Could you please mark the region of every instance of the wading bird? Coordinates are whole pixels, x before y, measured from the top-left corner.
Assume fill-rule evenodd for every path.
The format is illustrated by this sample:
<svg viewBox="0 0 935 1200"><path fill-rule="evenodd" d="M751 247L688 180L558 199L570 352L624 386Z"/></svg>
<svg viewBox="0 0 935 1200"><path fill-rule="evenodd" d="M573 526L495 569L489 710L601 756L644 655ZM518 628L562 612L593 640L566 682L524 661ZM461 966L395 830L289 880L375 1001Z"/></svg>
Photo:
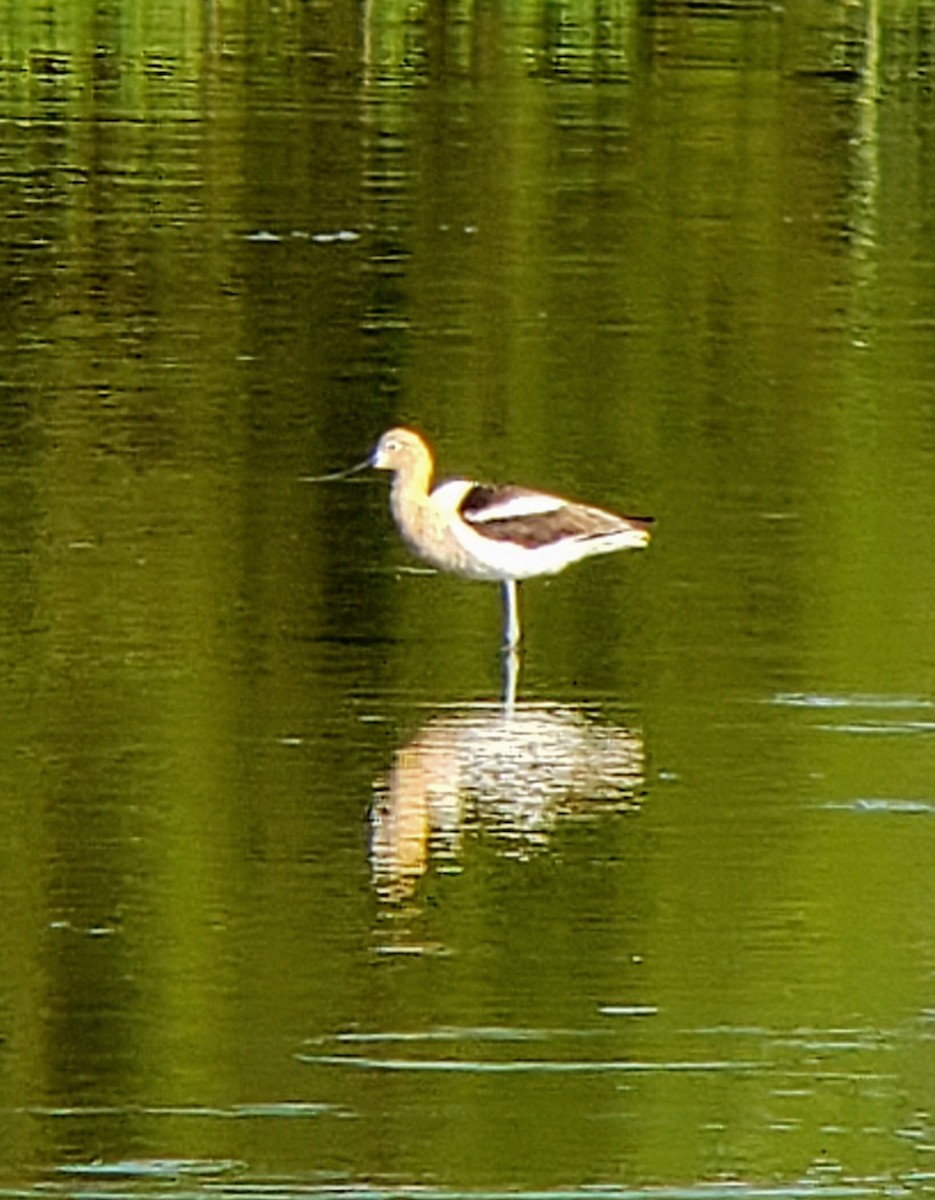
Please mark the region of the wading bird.
<svg viewBox="0 0 935 1200"><path fill-rule="evenodd" d="M557 573L583 557L646 546L653 518L621 516L549 494L511 485L490 485L463 478L449 479L432 488L433 460L429 447L419 434L407 428L393 428L382 435L372 455L358 466L325 478L338 478L368 466L392 472L390 510L404 542L413 553L438 569L473 579L500 582L504 606L504 649L514 651L520 642L517 584L526 578Z"/></svg>

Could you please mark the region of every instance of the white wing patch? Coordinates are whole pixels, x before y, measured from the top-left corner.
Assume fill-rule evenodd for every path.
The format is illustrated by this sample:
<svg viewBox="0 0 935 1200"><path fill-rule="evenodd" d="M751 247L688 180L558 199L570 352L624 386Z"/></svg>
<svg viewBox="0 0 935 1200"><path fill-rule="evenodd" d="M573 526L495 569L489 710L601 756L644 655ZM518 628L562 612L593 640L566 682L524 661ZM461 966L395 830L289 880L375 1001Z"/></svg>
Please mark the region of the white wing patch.
<svg viewBox="0 0 935 1200"><path fill-rule="evenodd" d="M447 517L453 517L456 513L465 496L475 485L472 481L463 479L451 479L435 487L432 492L430 497L433 504L440 513Z"/></svg>
<svg viewBox="0 0 935 1200"><path fill-rule="evenodd" d="M476 524L544 515L558 511L566 506L566 501L544 493L529 492L511 495L497 500L481 509L472 510L464 514L464 518L470 522Z"/></svg>

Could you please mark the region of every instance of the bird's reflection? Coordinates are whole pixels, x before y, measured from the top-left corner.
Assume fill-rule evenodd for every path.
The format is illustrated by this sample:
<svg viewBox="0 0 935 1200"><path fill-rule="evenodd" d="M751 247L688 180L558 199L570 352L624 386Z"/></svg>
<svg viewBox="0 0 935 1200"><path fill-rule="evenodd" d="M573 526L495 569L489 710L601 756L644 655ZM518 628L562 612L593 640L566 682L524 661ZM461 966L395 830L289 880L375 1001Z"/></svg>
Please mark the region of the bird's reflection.
<svg viewBox="0 0 935 1200"><path fill-rule="evenodd" d="M643 781L644 749L641 733L602 721L578 708L549 704L519 703L507 692L504 704L479 704L446 711L427 720L410 742L396 751L390 771L376 783L372 810L371 864L375 888L386 899L403 899L409 894L434 857L456 861L465 829L480 828L493 835L504 853L523 856L546 844L558 819L595 810L596 804L635 807Z"/></svg>

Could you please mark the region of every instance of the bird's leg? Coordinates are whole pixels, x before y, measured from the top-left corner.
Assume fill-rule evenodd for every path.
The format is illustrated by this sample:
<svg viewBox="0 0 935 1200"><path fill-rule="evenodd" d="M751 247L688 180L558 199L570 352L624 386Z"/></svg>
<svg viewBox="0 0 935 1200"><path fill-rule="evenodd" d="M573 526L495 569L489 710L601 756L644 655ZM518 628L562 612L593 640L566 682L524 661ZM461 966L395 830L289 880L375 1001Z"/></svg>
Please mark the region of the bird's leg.
<svg viewBox="0 0 935 1200"><path fill-rule="evenodd" d="M503 662L503 687L502 698L504 715L508 717L513 715L515 707L520 661L520 656L516 648L510 647L504 647L502 656Z"/></svg>
<svg viewBox="0 0 935 1200"><path fill-rule="evenodd" d="M518 648L521 636L518 606L518 588L515 580L509 579L502 582L504 614L504 650L514 651Z"/></svg>

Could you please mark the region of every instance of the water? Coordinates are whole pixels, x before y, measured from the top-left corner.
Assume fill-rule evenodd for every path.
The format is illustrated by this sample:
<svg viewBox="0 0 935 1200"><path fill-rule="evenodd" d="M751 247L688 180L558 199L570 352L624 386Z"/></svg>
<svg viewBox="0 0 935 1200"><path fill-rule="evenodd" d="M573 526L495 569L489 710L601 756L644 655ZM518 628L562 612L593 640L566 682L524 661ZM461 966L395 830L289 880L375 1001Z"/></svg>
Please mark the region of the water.
<svg viewBox="0 0 935 1200"><path fill-rule="evenodd" d="M932 5L397 5L52 2L7 6L0 41L3 284L0 306L0 901L0 1192L7 1196L262 1195L657 1197L926 1195L935 1177L933 1069L934 549ZM314 486L302 479L358 461L384 427L401 421L426 431L445 469L516 479L659 519L650 550L592 562L522 589L526 643L513 711L502 709L497 589L426 574L407 558L389 525L385 478Z"/></svg>

